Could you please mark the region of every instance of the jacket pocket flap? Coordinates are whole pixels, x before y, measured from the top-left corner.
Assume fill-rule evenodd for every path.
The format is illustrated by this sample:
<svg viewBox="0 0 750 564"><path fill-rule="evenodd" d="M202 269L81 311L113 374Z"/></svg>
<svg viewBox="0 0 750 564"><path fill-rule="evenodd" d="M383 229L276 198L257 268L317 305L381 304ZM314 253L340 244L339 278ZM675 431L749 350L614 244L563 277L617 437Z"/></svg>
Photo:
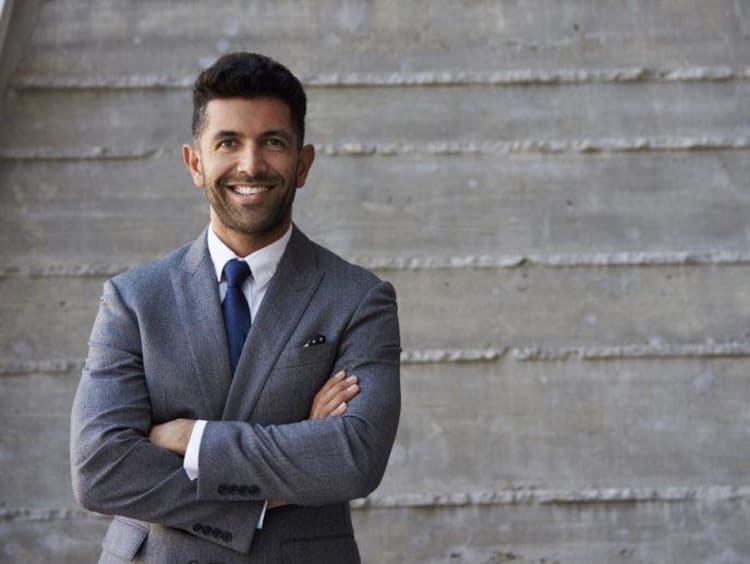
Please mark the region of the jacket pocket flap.
<svg viewBox="0 0 750 564"><path fill-rule="evenodd" d="M137 522L129 520L125 520L119 517L115 517L106 534L102 542L103 549L108 552L128 561L133 560L149 533L149 529L145 526Z"/></svg>

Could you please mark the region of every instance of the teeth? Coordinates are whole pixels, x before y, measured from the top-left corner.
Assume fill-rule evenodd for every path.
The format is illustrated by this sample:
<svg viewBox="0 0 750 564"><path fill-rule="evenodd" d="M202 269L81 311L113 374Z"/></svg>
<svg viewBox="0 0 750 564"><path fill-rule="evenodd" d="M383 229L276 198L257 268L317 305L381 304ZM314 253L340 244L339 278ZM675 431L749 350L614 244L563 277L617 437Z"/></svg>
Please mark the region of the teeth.
<svg viewBox="0 0 750 564"><path fill-rule="evenodd" d="M262 193L267 191L271 188L268 186L233 186L233 191L241 195L252 195Z"/></svg>

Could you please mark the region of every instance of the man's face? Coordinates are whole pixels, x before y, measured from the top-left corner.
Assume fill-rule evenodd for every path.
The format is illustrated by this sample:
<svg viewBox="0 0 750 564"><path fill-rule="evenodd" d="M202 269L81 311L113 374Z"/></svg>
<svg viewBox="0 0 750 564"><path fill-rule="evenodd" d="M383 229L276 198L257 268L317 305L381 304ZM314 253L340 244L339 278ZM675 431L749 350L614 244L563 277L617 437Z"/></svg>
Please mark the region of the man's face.
<svg viewBox="0 0 750 564"><path fill-rule="evenodd" d="M204 127L196 144L183 147L183 157L197 187L204 188L211 207L211 220L217 235L241 257L280 238L289 227L296 188L303 186L314 157L314 148L309 145L299 149L288 106L281 99L263 97L250 99L238 98L214 99L207 104Z"/></svg>

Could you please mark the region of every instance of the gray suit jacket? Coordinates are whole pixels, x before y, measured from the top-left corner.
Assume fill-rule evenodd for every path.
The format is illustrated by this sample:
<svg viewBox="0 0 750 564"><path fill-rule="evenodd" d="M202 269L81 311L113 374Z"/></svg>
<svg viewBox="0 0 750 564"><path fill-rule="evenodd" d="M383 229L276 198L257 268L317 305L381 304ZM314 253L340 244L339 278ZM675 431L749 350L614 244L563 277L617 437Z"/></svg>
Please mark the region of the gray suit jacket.
<svg viewBox="0 0 750 564"><path fill-rule="evenodd" d="M106 283L72 413L71 462L74 493L81 504L90 510L116 516L104 540L101 562L218 563L347 563L359 561L347 501L368 495L381 481L395 436L400 408L399 365L400 345L395 296L392 286L310 241L296 227L252 326L233 378L232 377L217 283L207 248L206 231L192 243L155 262L121 274ZM180 417L208 420L201 444L199 478L192 483L182 468L183 458L151 444L146 437L152 425ZM359 377L361 391L342 416L306 422L315 392L340 368ZM281 499L292 505L268 511L262 531L255 527L265 499ZM320 334L326 337L323 344L303 346Z"/></svg>

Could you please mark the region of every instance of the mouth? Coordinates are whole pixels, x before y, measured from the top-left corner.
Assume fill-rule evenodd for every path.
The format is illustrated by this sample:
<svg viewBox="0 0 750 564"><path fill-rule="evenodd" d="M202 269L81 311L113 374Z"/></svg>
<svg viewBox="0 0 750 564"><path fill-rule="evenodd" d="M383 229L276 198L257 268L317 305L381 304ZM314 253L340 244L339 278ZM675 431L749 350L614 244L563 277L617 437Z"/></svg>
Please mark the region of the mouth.
<svg viewBox="0 0 750 564"><path fill-rule="evenodd" d="M243 196L252 196L264 193L270 191L273 187L273 185L263 185L257 186L243 185L240 184L228 186L228 189L234 193Z"/></svg>

